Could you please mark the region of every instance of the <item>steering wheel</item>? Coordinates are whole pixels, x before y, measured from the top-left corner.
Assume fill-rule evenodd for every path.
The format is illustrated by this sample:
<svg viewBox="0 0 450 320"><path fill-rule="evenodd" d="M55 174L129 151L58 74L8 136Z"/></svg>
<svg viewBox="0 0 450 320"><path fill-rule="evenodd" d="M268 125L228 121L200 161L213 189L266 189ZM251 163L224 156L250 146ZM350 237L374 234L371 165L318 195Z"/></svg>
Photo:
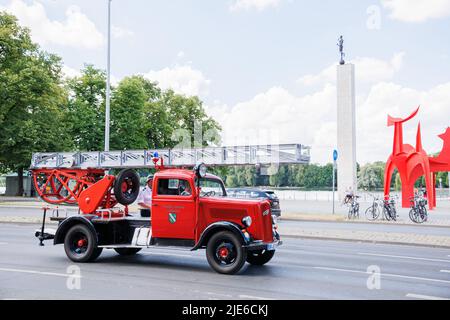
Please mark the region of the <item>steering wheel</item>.
<svg viewBox="0 0 450 320"><path fill-rule="evenodd" d="M208 191L210 192L206 192L202 195L205 197L209 197L217 195L216 194L216 192L214 191Z"/></svg>

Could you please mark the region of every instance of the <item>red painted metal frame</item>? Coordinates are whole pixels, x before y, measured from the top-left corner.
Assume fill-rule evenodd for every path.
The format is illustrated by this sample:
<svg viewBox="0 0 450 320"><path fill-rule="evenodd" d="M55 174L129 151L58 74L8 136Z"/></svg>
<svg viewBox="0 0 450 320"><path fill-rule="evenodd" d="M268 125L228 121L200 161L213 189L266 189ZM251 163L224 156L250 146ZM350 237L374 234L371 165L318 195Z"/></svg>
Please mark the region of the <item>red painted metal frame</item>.
<svg viewBox="0 0 450 320"><path fill-rule="evenodd" d="M384 192L386 198L389 197L392 174L397 167L402 183L402 207L407 208L410 204L410 200L414 195L414 185L418 178L425 176L427 194L430 211L436 207L436 172L445 171L450 171L450 127L446 129L446 132L438 136L444 141L442 150L438 157L429 157L423 148L421 134L420 122L417 129L416 144L415 148L412 145L403 143L403 124L416 116L420 108L419 106L411 115L404 119L388 116L388 126L394 126L394 130L393 151L388 160L385 169Z"/></svg>
<svg viewBox="0 0 450 320"><path fill-rule="evenodd" d="M34 186L39 196L46 202L54 205L71 204L79 204L80 196L86 193L90 187L104 179L105 175L105 171L101 169L38 169L32 171ZM101 194L92 195L104 197L99 206L103 209L110 209L117 205L117 201L112 193L112 185L108 184L103 190L97 191ZM93 213L91 212L83 212L86 213Z"/></svg>

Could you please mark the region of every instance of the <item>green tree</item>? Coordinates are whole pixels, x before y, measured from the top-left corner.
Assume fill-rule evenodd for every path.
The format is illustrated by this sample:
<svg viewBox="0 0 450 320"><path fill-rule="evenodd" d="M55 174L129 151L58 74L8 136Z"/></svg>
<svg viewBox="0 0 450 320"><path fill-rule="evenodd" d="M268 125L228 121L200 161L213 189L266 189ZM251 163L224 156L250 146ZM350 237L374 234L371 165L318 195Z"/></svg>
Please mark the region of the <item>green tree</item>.
<svg viewBox="0 0 450 320"><path fill-rule="evenodd" d="M173 90L167 90L161 94L160 98L151 103L146 119L150 124L150 129L147 134L151 146L155 148L162 147L167 148L171 148L181 144L185 147L195 146L220 145L220 132L221 128L217 122L206 114L201 100L197 97L187 97L183 95L176 94Z"/></svg>
<svg viewBox="0 0 450 320"><path fill-rule="evenodd" d="M311 164L306 166L304 176L304 183L305 187L310 189L311 188L319 187L321 186L319 183L318 178L320 174L320 167L315 164Z"/></svg>
<svg viewBox="0 0 450 320"><path fill-rule="evenodd" d="M395 191L401 191L402 185L400 174L397 172L395 175Z"/></svg>
<svg viewBox="0 0 450 320"><path fill-rule="evenodd" d="M269 181L270 185L276 187L288 186L288 178L289 170L288 170L286 165L280 165L277 172L274 174L270 176Z"/></svg>
<svg viewBox="0 0 450 320"><path fill-rule="evenodd" d="M63 151L70 149L72 145L67 133L67 119L65 115L65 100L66 94L61 82L61 65L60 58L41 50L31 39L29 30L20 26L15 17L0 11L0 125L2 129L0 133L0 167L2 171L17 171L19 180L18 195L23 194L23 170L29 167L32 153L43 150L50 151Z"/></svg>
<svg viewBox="0 0 450 320"><path fill-rule="evenodd" d="M379 189L383 187L384 179L384 163L377 162L372 164L367 164L361 167L358 180L358 184L360 188L365 189L373 190L375 189Z"/></svg>
<svg viewBox="0 0 450 320"><path fill-rule="evenodd" d="M145 79L141 76L132 76L124 79L119 83L113 94L111 108L111 148L115 150L120 150L145 149L149 148L149 143L147 137L147 133L152 127L151 123L146 120L145 116L150 107L150 103L159 97L160 93L160 89L153 83Z"/></svg>
<svg viewBox="0 0 450 320"><path fill-rule="evenodd" d="M70 134L75 144L75 148L80 151L92 151L103 150L104 146L105 105L106 75L104 71L95 68L91 65L85 65L84 69L81 71L81 75L67 81L67 90L69 91L68 114L70 121Z"/></svg>

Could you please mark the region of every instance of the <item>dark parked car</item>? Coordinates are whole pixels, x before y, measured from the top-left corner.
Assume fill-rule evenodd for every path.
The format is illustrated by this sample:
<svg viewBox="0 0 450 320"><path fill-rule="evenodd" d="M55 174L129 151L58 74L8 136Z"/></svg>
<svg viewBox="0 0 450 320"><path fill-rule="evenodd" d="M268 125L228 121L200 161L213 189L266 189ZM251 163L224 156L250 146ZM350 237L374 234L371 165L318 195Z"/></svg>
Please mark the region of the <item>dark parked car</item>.
<svg viewBox="0 0 450 320"><path fill-rule="evenodd" d="M242 188L228 188L227 191L227 196L237 198L264 199L268 199L271 204L272 214L278 217L281 217L281 212L279 200L274 191L256 189Z"/></svg>

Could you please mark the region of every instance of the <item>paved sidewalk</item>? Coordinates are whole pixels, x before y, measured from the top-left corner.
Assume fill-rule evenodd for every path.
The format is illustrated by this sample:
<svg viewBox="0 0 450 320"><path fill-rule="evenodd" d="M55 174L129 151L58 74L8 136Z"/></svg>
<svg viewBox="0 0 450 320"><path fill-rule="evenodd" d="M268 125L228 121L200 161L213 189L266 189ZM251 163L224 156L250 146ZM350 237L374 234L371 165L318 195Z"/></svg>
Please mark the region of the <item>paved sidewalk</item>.
<svg viewBox="0 0 450 320"><path fill-rule="evenodd" d="M449 236L442 236L423 234L392 232L376 232L372 231L327 229L292 227L280 224L280 235L287 237L329 239L336 240L359 241L363 242L380 243L414 245L438 247L450 248L450 228L449 231Z"/></svg>

